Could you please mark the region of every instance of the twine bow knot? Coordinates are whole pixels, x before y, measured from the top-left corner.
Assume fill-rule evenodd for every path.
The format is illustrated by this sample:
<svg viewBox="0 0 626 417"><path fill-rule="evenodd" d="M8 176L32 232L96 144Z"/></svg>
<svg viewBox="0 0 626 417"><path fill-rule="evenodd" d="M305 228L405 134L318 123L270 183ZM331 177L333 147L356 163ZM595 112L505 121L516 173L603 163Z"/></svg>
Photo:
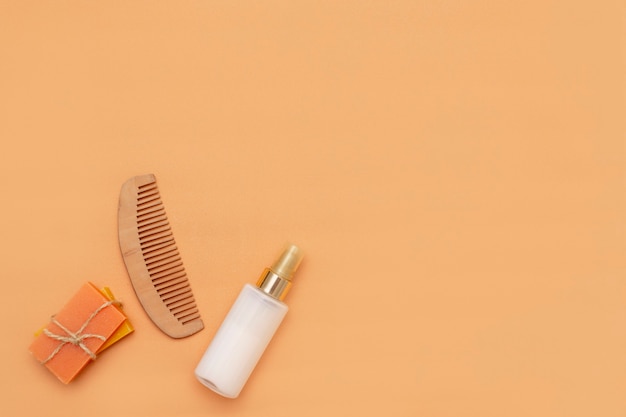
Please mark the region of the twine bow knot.
<svg viewBox="0 0 626 417"><path fill-rule="evenodd" d="M91 314L76 332L73 332L56 320L55 316L50 317L52 322L64 331L66 335L55 334L47 329L43 329L43 333L47 336L53 339L61 342L49 356L43 361L40 363L45 364L57 355L61 350L68 343L81 348L92 360L95 360L97 356L84 343L85 339L94 338L105 341L106 337L97 334L83 333L85 329L94 318L104 309L111 305L120 305L120 302L116 300L111 300L106 302L93 312Z"/></svg>

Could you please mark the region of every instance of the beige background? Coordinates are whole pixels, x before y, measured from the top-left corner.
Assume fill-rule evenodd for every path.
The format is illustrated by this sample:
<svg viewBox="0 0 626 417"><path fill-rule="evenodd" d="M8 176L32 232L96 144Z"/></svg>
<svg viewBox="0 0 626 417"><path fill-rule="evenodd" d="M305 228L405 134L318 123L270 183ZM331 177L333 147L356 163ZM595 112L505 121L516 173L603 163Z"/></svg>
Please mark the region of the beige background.
<svg viewBox="0 0 626 417"><path fill-rule="evenodd" d="M44 2L0 0L0 175L3 278L0 415L239 416L626 416L626 121L626 10L622 1L240 1L66 1ZM206 326L202 333L178 342L163 336L147 319L130 286L117 243L116 212L119 187L128 177L154 172ZM221 399L195 381L192 371L243 284L254 281L287 239L301 245L308 254L289 299L290 313L239 399ZM112 287L136 326L137 332L104 355L68 387L57 382L26 352L33 332L87 280Z"/></svg>

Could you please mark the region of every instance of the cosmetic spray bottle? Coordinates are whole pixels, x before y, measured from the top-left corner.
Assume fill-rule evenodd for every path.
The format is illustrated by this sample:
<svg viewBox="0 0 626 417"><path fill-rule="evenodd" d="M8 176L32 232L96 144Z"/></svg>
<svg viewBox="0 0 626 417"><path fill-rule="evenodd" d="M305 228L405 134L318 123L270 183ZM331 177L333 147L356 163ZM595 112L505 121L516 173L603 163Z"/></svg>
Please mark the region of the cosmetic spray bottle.
<svg viewBox="0 0 626 417"><path fill-rule="evenodd" d="M245 285L195 370L195 375L202 384L224 397L236 399L283 319L289 308L283 301L291 285L291 280L303 257L302 251L294 245L289 245L271 267L265 269L255 286L249 284Z"/></svg>

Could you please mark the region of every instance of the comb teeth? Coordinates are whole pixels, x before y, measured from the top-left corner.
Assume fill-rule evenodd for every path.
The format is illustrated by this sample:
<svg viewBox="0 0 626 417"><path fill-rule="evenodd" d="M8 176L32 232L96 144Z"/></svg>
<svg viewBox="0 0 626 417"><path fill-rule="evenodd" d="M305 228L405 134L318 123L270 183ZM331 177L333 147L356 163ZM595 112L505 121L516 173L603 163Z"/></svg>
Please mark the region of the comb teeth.
<svg viewBox="0 0 626 417"><path fill-rule="evenodd" d="M137 225L139 240L141 244L143 258L158 295L165 303L169 310L178 321L184 323L189 321L187 315L194 315L194 318L200 318L187 278L182 261L175 242L161 199L159 191L155 181L139 187L137 201ZM181 312L179 304L174 304L167 301L172 297L172 293L181 288L188 289L185 293L185 310ZM171 236L172 238L161 243L155 252L154 245L150 242Z"/></svg>
<svg viewBox="0 0 626 417"><path fill-rule="evenodd" d="M202 329L203 325L165 210L154 175L149 174L132 178L124 184L120 195L119 222L120 244L133 286L145 310L158 327L168 335L176 338L188 336Z"/></svg>

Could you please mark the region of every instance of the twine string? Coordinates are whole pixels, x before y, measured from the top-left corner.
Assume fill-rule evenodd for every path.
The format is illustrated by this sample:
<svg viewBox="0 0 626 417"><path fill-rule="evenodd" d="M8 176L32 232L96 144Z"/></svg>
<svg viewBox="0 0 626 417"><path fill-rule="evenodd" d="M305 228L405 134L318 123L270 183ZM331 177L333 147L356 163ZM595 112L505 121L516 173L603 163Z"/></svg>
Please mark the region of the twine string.
<svg viewBox="0 0 626 417"><path fill-rule="evenodd" d="M97 334L83 333L83 332L92 320L103 310L111 305L122 305L118 300L111 300L104 303L94 311L91 314L76 332L73 332L56 320L55 316L50 317L52 322L64 331L67 335L56 334L44 328L43 333L47 336L53 339L61 342L41 364L45 364L56 356L61 350L68 343L81 348L92 360L95 360L97 356L85 345L84 340L90 338L94 338L105 341L106 337Z"/></svg>

